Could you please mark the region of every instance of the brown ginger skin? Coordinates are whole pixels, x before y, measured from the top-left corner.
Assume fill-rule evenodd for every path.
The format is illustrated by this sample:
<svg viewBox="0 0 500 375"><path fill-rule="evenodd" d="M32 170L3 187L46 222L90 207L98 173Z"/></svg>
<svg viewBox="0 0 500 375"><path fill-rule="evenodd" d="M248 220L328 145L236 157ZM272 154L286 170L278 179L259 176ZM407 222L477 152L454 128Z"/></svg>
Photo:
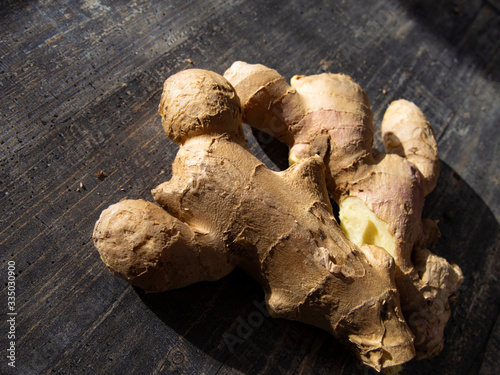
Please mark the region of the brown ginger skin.
<svg viewBox="0 0 500 375"><path fill-rule="evenodd" d="M440 352L443 345L443 329L450 315L449 301L464 279L458 267L431 253L426 248L438 238L439 232L434 222L421 219L425 195L434 189L439 171L437 145L430 124L417 106L405 100L394 101L389 107L382 123L382 131L386 154L372 153L373 132L372 115L367 94L346 75L326 73L312 76L293 76L290 85L274 70L261 65L236 62L226 71L225 76L234 86L242 102L243 120L250 125L276 137L290 147L290 162L293 163L313 155L320 155L325 162L328 191L341 208L346 199L356 197L387 226L387 230L394 239L394 246L387 250L394 258L396 265L396 282L400 295L404 315L416 337L415 342L418 358L430 357Z"/></svg>
<svg viewBox="0 0 500 375"><path fill-rule="evenodd" d="M144 201L120 201L103 212L94 230L94 240L103 260L113 273L148 291L164 291L204 280L216 280L238 266L257 280L264 290L267 308L273 316L296 320L319 327L333 334L350 347L363 363L379 370L406 362L414 356L413 337L403 318L393 277L394 263L384 250L374 246L357 247L347 239L334 218L326 189L323 160L317 156L303 159L282 173L271 171L250 152L243 135L239 100L230 84L221 76L211 72L193 69L177 73L165 82L160 108L163 125L168 135L181 146L173 165L172 179L153 189L153 197L160 207Z"/></svg>

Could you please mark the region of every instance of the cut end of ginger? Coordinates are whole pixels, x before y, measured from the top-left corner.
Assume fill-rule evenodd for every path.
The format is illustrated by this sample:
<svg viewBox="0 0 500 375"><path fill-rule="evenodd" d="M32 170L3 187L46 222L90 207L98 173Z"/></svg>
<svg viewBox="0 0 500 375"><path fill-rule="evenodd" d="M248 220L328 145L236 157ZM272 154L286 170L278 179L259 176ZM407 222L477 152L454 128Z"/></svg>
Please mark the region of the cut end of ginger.
<svg viewBox="0 0 500 375"><path fill-rule="evenodd" d="M390 233L387 228L387 223L377 217L365 204L362 200L356 197L348 197L339 204L339 217L341 227L348 239L360 247L364 245L375 245L384 248L390 255L394 257L395 245L395 238Z"/></svg>

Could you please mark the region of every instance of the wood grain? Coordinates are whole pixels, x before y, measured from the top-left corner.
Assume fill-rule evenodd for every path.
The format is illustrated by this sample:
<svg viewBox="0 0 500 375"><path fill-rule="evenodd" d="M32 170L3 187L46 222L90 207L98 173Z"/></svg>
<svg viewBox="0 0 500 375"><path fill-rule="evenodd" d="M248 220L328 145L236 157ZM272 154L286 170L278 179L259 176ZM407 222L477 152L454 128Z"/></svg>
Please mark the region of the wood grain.
<svg viewBox="0 0 500 375"><path fill-rule="evenodd" d="M1 312L7 307L7 262L16 262L16 370L11 371L2 355L0 373L39 374L344 374L373 373L357 369L354 359L333 337L310 326L265 317L241 342L229 346L228 335L237 336L241 323L256 315L264 294L253 281L239 270L217 282L196 284L185 289L149 296L108 274L91 242L92 227L103 209L125 197L151 200L150 189L169 178L177 146L163 135L157 110L163 79L189 66L222 72L236 60L267 64L289 78L295 74L310 74L325 71L349 73L369 94L377 125L390 101L403 97L418 104L429 118L437 133L442 170L436 191L427 199L425 216L439 220L442 237L433 251L460 265L467 276L447 329L445 350L436 358L408 363L402 374L496 374L499 364L500 252L500 8L497 1L401 1L391 0L350 2L257 0L253 1L99 1L2 2L0 9L0 89L2 93L0 139L0 257L2 264ZM287 148L263 134L244 127L252 151L275 171L286 168ZM7 332L6 315L2 316L0 332ZM1 349L7 348L7 336L1 333ZM375 148L382 146L377 134Z"/></svg>

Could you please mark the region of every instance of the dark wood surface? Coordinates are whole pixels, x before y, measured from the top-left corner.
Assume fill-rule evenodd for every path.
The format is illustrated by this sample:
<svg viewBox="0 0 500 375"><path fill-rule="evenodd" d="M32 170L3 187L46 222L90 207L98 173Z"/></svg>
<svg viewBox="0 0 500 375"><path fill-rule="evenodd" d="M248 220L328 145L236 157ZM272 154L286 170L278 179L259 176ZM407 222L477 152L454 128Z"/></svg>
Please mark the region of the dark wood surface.
<svg viewBox="0 0 500 375"><path fill-rule="evenodd" d="M149 190L170 177L177 146L163 134L157 110L163 80L177 71L191 67L204 68L221 73L236 59L271 66L287 77L329 71L350 74L369 93L377 126L389 101L402 97L417 102L434 126L438 139L442 170L437 189L427 199L425 216L439 220L442 237L433 251L462 266L466 278L446 331L446 345L442 353L433 359L410 362L402 374L497 374L500 363L499 282L500 251L500 1L479 1L280 1L276 0L152 1L3 1L0 10L0 91L1 141L0 172L1 345L0 374L359 374L353 357L332 336L304 324L258 316L263 294L255 282L238 270L219 282L203 283L167 293L148 296L108 273L91 241L93 226L103 208L125 197L152 200ZM286 147L247 127L245 131L253 152L275 170L286 168ZM9 260L16 263L16 370L8 367L7 279ZM254 319L252 331L241 328L248 319ZM240 334L246 337L235 344L231 339Z"/></svg>

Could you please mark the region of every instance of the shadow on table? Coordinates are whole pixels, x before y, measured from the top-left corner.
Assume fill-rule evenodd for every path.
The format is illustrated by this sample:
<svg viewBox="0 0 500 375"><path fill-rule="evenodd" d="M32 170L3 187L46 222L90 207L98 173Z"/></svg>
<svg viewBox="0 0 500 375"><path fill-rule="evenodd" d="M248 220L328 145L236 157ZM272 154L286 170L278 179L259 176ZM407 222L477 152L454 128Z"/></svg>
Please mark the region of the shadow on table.
<svg viewBox="0 0 500 375"><path fill-rule="evenodd" d="M234 373L234 369L246 374L289 373L296 372L322 374L358 374L364 372L356 368L354 357L327 333L300 323L266 317L259 306L263 301L263 293L258 284L239 270L216 282L198 284L178 290L157 294L146 294L136 289L144 303L167 325L203 352L205 365L211 361L224 366L225 371ZM446 164L442 162L440 176L437 187L427 198L424 216L438 221L442 236L432 251L461 266L466 279L459 291L459 299L446 329L444 350L435 358L410 362L403 372L414 374L476 374L481 367L489 333L498 315L498 292L495 279L499 277L496 249L499 242L499 224L480 196ZM283 161L282 149L277 155ZM365 369L364 374L376 372Z"/></svg>
<svg viewBox="0 0 500 375"><path fill-rule="evenodd" d="M492 80L498 82L500 78L500 70L494 68L494 64L491 64L492 60L496 59L495 55L500 45L500 29L499 25L500 15L500 3L496 1L487 2L479 0L465 1L446 0L442 1L426 0L399 0L400 5L406 9L410 16L414 17L418 22L431 30L433 34L445 40L452 46L457 47L458 56L468 57L473 59L476 65L481 67Z"/></svg>

